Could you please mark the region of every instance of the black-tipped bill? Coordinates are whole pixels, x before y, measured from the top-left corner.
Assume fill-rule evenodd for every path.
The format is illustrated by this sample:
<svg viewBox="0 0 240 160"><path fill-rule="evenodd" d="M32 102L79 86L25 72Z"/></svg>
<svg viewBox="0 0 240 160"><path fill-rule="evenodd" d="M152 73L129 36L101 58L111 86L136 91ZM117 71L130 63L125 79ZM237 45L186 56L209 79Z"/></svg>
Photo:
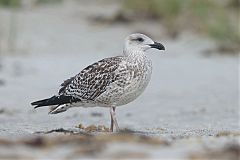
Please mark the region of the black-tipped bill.
<svg viewBox="0 0 240 160"><path fill-rule="evenodd" d="M153 43L155 44L150 44L148 45L152 48L155 48L159 50L165 50L165 48L161 43L155 42Z"/></svg>

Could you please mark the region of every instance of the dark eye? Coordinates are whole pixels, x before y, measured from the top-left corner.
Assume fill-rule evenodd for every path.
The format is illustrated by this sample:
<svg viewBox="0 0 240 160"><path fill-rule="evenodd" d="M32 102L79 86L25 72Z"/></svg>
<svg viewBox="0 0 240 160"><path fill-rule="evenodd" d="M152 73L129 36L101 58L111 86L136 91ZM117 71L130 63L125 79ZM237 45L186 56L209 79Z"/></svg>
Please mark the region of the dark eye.
<svg viewBox="0 0 240 160"><path fill-rule="evenodd" d="M140 37L136 39L137 41L142 42L144 41L144 39Z"/></svg>

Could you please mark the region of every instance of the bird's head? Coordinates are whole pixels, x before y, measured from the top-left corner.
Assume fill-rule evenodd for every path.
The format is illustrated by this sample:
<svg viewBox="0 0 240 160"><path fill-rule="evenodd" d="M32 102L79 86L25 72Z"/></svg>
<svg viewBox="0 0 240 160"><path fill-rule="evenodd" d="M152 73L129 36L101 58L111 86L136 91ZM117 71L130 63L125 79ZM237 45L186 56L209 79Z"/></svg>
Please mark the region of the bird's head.
<svg viewBox="0 0 240 160"><path fill-rule="evenodd" d="M165 50L165 47L160 43L154 41L150 38L147 36L143 34L137 33L135 33L130 35L125 39L124 52L133 51L131 50L141 51L145 51L149 49L154 48L160 50Z"/></svg>

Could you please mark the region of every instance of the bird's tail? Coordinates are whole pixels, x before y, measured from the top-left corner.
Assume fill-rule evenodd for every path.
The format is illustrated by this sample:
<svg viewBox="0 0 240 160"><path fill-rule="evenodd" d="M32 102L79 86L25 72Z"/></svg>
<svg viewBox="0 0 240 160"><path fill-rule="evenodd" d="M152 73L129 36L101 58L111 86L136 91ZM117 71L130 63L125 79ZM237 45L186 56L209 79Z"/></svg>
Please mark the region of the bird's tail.
<svg viewBox="0 0 240 160"><path fill-rule="evenodd" d="M45 106L58 105L69 103L71 103L72 99L72 97L70 96L51 96L53 97L37 101L31 103L31 105L36 106L33 108L37 108Z"/></svg>

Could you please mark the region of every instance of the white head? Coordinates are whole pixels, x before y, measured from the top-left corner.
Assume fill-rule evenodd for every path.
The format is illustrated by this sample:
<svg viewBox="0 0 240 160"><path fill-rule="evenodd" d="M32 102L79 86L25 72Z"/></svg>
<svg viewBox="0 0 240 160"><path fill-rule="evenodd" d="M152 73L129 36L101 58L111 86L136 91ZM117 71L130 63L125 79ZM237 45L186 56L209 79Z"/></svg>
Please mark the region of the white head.
<svg viewBox="0 0 240 160"><path fill-rule="evenodd" d="M139 33L129 35L125 40L124 49L124 54L127 54L128 52L135 51L143 51L143 52L149 49L154 48L161 50L165 50L165 47L160 43L155 42L150 38L143 34Z"/></svg>

